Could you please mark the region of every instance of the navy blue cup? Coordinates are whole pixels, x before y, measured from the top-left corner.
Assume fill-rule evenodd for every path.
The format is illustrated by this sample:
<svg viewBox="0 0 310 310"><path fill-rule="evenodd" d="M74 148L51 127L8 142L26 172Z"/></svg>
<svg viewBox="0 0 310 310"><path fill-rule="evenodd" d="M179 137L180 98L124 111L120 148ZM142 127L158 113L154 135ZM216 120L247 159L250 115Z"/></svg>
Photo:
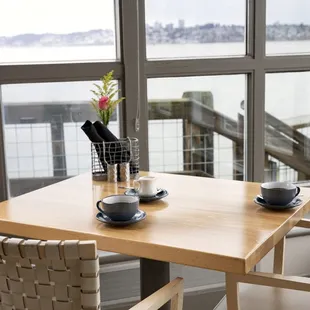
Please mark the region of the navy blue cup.
<svg viewBox="0 0 310 310"><path fill-rule="evenodd" d="M282 205L284 206L288 204L293 201L294 198L299 195L300 191L300 188L291 183L285 182L266 182L268 183L263 183L261 186L261 194L263 198L268 204L273 205Z"/></svg>
<svg viewBox="0 0 310 310"><path fill-rule="evenodd" d="M110 218L111 220L116 221L128 221L137 213L139 205L139 198L135 196L119 195L113 195L104 198L96 203L96 206L99 211Z"/></svg>

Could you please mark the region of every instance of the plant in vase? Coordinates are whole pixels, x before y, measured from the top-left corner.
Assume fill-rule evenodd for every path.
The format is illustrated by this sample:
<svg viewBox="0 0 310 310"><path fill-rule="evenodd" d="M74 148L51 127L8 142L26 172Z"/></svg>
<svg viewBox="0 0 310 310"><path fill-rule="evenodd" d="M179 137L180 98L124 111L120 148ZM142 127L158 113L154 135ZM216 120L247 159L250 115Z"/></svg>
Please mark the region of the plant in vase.
<svg viewBox="0 0 310 310"><path fill-rule="evenodd" d="M114 99L120 91L117 86L117 82L113 82L113 75L114 71L112 70L101 78L102 86L95 83L93 85L97 88L91 91L95 96L95 98L92 98L91 103L97 114L99 118L103 123L106 127L108 125L111 117L117 106L121 101L125 99L125 96L118 99Z"/></svg>

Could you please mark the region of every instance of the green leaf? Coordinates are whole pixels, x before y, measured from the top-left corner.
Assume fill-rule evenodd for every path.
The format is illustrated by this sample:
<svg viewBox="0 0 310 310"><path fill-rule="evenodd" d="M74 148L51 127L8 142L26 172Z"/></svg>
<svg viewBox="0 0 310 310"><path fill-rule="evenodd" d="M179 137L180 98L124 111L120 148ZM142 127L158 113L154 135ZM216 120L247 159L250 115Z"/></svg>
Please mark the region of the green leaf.
<svg viewBox="0 0 310 310"><path fill-rule="evenodd" d="M99 104L98 103L98 99L94 98L91 98L91 102Z"/></svg>
<svg viewBox="0 0 310 310"><path fill-rule="evenodd" d="M106 126L108 124L109 120L107 111L103 111L103 116L102 120L103 118L103 122Z"/></svg>
<svg viewBox="0 0 310 310"><path fill-rule="evenodd" d="M97 114L99 111L99 109L96 101L93 99L93 102L92 100L91 104L95 110Z"/></svg>
<svg viewBox="0 0 310 310"><path fill-rule="evenodd" d="M112 91L114 92L109 93L109 95L108 95L111 101L112 101L112 100L115 95L116 94L120 91L116 89L117 90Z"/></svg>
<svg viewBox="0 0 310 310"><path fill-rule="evenodd" d="M111 87L109 87L107 91L107 96L111 97L111 92L112 94L115 90L115 88Z"/></svg>
<svg viewBox="0 0 310 310"><path fill-rule="evenodd" d="M94 86L98 89L99 95L100 97L104 96L104 94L102 90L101 86L97 85L99 84L94 84Z"/></svg>
<svg viewBox="0 0 310 310"><path fill-rule="evenodd" d="M101 94L94 90L91 90L91 91L95 96L100 97L101 95Z"/></svg>
<svg viewBox="0 0 310 310"><path fill-rule="evenodd" d="M105 93L106 95L108 88L108 84L105 82L103 86L104 95Z"/></svg>
<svg viewBox="0 0 310 310"><path fill-rule="evenodd" d="M98 88L98 90L101 90L101 86L95 83L93 83L94 86Z"/></svg>
<svg viewBox="0 0 310 310"><path fill-rule="evenodd" d="M117 100L113 102L112 106L115 108L119 103L125 99L125 97L122 97Z"/></svg>

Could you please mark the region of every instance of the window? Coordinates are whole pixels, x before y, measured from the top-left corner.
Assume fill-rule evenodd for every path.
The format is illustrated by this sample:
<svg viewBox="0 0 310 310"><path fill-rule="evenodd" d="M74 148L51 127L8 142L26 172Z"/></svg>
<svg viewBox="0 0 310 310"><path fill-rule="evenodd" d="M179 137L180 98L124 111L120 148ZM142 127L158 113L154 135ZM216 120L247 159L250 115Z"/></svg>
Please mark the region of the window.
<svg viewBox="0 0 310 310"><path fill-rule="evenodd" d="M310 93L308 85L310 78L310 72L301 72L299 73L288 73L268 74L266 78L266 113L265 140L266 144L265 151L265 180L296 181L310 180Z"/></svg>
<svg viewBox="0 0 310 310"><path fill-rule="evenodd" d="M244 0L234 0L230 1L224 0L215 1L211 0L171 1L146 0L146 29L147 55L149 59L158 58L181 58L204 57L213 57L239 55L245 55L245 34L246 6Z"/></svg>
<svg viewBox="0 0 310 310"><path fill-rule="evenodd" d="M61 83L43 83L6 85L2 86L2 101L4 108L4 119L5 147L7 171L10 182L11 195L15 196L21 193L41 187L90 170L91 165L90 150L90 142L81 129L82 124L87 120L95 121L97 118L89 102L92 95L89 89L93 89L92 82L65 82ZM118 115L113 116L109 125L110 130L119 137Z"/></svg>
<svg viewBox="0 0 310 310"><path fill-rule="evenodd" d="M262 1L242 0L197 0L187 1L141 0L135 1L91 0L87 2L56 0L52 2L12 0L0 2L0 37L0 107L4 114L4 122L0 117L0 127L5 133L6 166L13 196L34 188L33 183L38 187L90 170L89 144L79 127L85 120L95 117L88 104L92 83L113 69L115 79L119 81L125 98L110 128L119 137L135 137L139 139L140 169L220 178L255 181L272 180L286 180L293 181L310 180L308 130L309 103L308 84L310 68L310 22L308 15L310 4L309 0L266 0ZM3 144L0 140L0 182L5 182ZM29 189L19 187L22 179L31 180ZM6 199L0 190L0 200Z"/></svg>
<svg viewBox="0 0 310 310"><path fill-rule="evenodd" d="M92 0L88 2L69 0L64 1L58 0L50 2L35 0L24 1L22 0L13 0L11 1L1 1L0 6L1 17L0 20L0 63L32 63L74 61L106 60L116 58L115 36L114 4L114 0Z"/></svg>
<svg viewBox="0 0 310 310"><path fill-rule="evenodd" d="M310 53L310 21L308 13L310 9L310 2L306 0L286 0L280 2L276 0L267 0L267 16L266 39L267 39L266 46L266 52L271 55L278 54L293 54Z"/></svg>
<svg viewBox="0 0 310 310"><path fill-rule="evenodd" d="M150 79L148 83L149 105L149 148L150 170L155 171L163 171L175 173L181 173L201 176L243 180L244 174L243 142L244 123L245 75L235 75L233 76L220 76Z"/></svg>

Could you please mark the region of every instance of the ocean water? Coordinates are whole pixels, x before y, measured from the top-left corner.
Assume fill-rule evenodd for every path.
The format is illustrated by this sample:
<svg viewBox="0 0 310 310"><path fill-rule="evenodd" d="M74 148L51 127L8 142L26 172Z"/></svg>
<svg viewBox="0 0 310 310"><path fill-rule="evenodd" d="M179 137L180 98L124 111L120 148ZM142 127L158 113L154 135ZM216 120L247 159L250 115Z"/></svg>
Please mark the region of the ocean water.
<svg viewBox="0 0 310 310"><path fill-rule="evenodd" d="M112 45L105 45L101 46L82 46L60 47L24 47L0 48L0 63L24 63L30 62L32 63L68 61L101 61L116 60L116 48ZM218 43L196 44L160 44L147 46L147 57L150 59L174 59L187 58L222 57L229 56L237 57L245 54L245 44L240 42L236 43ZM266 44L266 51L267 55L307 54L310 54L310 41L268 41Z"/></svg>
<svg viewBox="0 0 310 310"><path fill-rule="evenodd" d="M53 176L51 138L51 129L49 124L18 124L20 125L5 125L6 153L9 178ZM241 102L246 99L246 75L236 75L234 76L214 76L148 79L148 96L149 100L160 99L178 99L187 91L212 91L214 109L228 116L233 119L237 119L237 114L243 112L240 106ZM268 74L266 78L266 111L284 121L293 118L310 115L310 72L294 73ZM9 85L2 85L2 100L5 105L49 102L54 101L63 103L90 99L91 82L67 82L65 83L52 83ZM183 129L181 120L149 121L149 143L150 169L158 171L177 171L183 169ZM109 59L115 60L115 48L111 46L91 47L23 48L0 48L0 61L5 63L59 61L75 61ZM148 46L148 57L157 59L164 58L174 59L197 57L215 57L244 54L244 43L213 43L211 44L164 45L156 45ZM69 175L74 175L90 169L89 143L80 129L81 123L73 123L67 122L65 126L65 139L67 170ZM215 177L232 178L233 161L232 142L222 136L214 135L214 161ZM266 51L270 54L278 54L310 53L310 41L287 41L285 42L268 42ZM115 135L119 135L118 122L112 122L110 126Z"/></svg>

